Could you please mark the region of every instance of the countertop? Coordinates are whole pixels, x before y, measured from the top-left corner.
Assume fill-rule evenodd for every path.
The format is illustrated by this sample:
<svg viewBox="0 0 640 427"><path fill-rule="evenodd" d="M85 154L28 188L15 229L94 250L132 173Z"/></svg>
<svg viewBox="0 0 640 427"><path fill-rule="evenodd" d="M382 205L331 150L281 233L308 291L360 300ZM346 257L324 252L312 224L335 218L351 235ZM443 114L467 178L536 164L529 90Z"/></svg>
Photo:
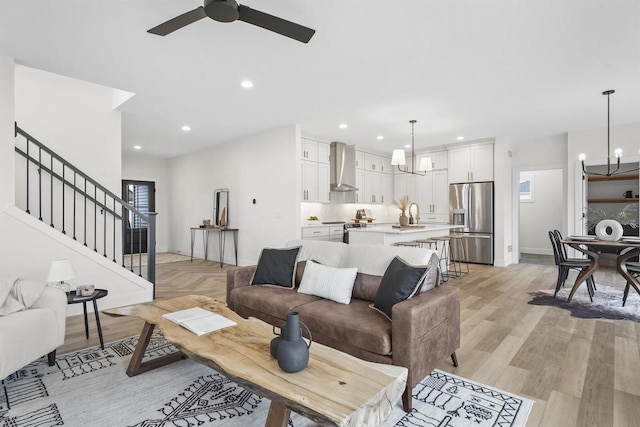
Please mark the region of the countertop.
<svg viewBox="0 0 640 427"><path fill-rule="evenodd" d="M392 228L391 223L390 225L378 226L379 227L355 228L349 229L349 232L360 233L375 233L398 234L405 234L418 233L428 231L448 231L455 228L460 228L460 226L454 226L446 224L419 224L426 226L423 228L412 228L408 229Z"/></svg>
<svg viewBox="0 0 640 427"><path fill-rule="evenodd" d="M325 227L329 227L336 226L341 227L345 224L341 223L323 224L322 221L303 221L302 228ZM367 223L367 228L380 228L381 226L385 226L398 225L398 221L375 221L371 223ZM448 226L448 224L429 223L425 223L420 225L426 225L430 227L434 225L443 226ZM348 224L353 224L353 221L344 221Z"/></svg>

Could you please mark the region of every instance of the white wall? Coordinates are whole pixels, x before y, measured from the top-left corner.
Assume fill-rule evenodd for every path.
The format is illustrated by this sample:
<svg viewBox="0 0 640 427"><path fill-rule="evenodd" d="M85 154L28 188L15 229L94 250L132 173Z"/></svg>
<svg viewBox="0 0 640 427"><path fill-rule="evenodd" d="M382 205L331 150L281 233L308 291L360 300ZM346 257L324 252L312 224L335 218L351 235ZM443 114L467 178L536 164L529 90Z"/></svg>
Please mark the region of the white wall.
<svg viewBox="0 0 640 427"><path fill-rule="evenodd" d="M564 208L563 197L563 169L552 169L520 172L521 179L532 178L534 187L534 200L530 202L520 202L520 225L519 248L521 253L553 255L548 235L548 231L556 229L563 230L563 212Z"/></svg>
<svg viewBox="0 0 640 427"><path fill-rule="evenodd" d="M156 220L156 252L167 252L169 247L169 228L171 219L169 215L170 195L170 185L168 175L168 161L164 159L136 154L131 154L122 157L122 180L154 181L156 190L155 199L155 208L158 213Z"/></svg>
<svg viewBox="0 0 640 427"><path fill-rule="evenodd" d="M120 194L121 144L121 113L113 110L114 89L23 66L15 65L15 119L21 128L116 194Z"/></svg>
<svg viewBox="0 0 640 427"><path fill-rule="evenodd" d="M299 238L300 216L300 132L297 126L292 125L175 158L169 160L170 201L169 214L171 219L169 232L170 250L188 255L190 251L190 227L197 227L204 219L212 219L214 189L229 188L229 227L239 228L238 261L240 265L255 264L263 247L281 247L289 240ZM211 233L209 248L209 259L218 260L217 233ZM225 263L234 263L233 246L228 235L225 256ZM199 233L196 237L195 252L196 257L203 257L201 237Z"/></svg>
<svg viewBox="0 0 640 427"><path fill-rule="evenodd" d="M512 164L513 168L527 168L539 166L546 166L550 164L562 164L567 162L567 134L557 135L532 139L512 141Z"/></svg>
<svg viewBox="0 0 640 427"><path fill-rule="evenodd" d="M494 206L495 210L494 217L494 235L495 257L494 265L503 267L509 265L513 262L512 237L511 173L512 169L511 144L507 138L503 137L495 138L494 151Z"/></svg>

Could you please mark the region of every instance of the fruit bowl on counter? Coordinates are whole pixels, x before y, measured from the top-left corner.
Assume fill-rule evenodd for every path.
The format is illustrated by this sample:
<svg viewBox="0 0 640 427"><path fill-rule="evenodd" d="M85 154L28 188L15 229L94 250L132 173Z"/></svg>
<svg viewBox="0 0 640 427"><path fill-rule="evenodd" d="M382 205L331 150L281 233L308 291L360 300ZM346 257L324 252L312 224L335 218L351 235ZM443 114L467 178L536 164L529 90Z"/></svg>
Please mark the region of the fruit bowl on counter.
<svg viewBox="0 0 640 427"><path fill-rule="evenodd" d="M305 221L307 221L307 225L317 225L321 224L321 222L317 216L311 216Z"/></svg>

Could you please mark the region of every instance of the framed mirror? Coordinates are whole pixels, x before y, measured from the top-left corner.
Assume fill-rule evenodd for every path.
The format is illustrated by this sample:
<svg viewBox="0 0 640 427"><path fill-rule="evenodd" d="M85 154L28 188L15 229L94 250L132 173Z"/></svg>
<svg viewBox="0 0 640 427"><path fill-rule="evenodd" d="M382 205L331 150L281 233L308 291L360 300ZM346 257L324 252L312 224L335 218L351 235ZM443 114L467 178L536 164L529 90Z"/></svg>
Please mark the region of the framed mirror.
<svg viewBox="0 0 640 427"><path fill-rule="evenodd" d="M216 189L214 192L214 213L213 211L214 225L217 227L225 227L229 225L228 220L229 216L228 201L228 197L229 191L226 187L222 189Z"/></svg>

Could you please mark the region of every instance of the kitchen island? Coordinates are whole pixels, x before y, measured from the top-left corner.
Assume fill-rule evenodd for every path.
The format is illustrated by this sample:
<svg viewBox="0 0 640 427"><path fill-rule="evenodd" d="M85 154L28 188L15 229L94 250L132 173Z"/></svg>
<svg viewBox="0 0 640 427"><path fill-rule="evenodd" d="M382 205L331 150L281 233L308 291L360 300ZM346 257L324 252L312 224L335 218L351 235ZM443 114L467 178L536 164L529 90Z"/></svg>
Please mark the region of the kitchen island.
<svg viewBox="0 0 640 427"><path fill-rule="evenodd" d="M420 226L424 225L424 229L417 226L406 228L394 228L390 225L362 228L355 228L349 229L349 243L360 244L370 244L393 245L400 242L406 242L448 235L451 229L461 228L458 226L454 226L446 224L421 224Z"/></svg>

